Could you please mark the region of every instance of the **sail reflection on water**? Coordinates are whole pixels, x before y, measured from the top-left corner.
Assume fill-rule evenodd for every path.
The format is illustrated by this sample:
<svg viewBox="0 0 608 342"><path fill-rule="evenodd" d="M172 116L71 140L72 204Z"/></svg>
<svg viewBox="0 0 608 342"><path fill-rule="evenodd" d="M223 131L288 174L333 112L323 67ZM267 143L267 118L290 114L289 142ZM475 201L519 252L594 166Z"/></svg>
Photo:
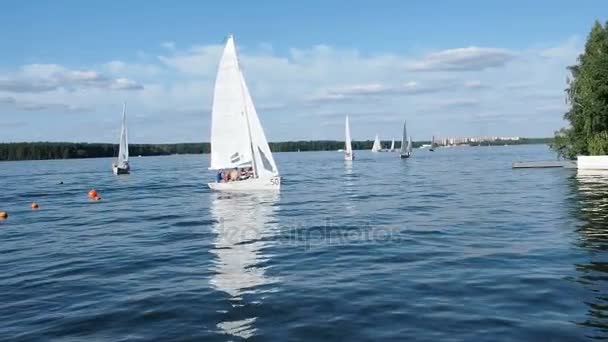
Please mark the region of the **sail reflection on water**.
<svg viewBox="0 0 608 342"><path fill-rule="evenodd" d="M344 206L348 215L355 215L357 212L355 205L355 200L354 200L357 196L355 189L355 180L356 176L353 171L353 163L345 163L345 172L343 177L344 181L343 192L345 196L341 197L345 201Z"/></svg>
<svg viewBox="0 0 608 342"><path fill-rule="evenodd" d="M217 256L212 268L213 275L210 283L219 291L227 293L230 297L231 306L234 312L230 312L230 320L219 323L217 327L224 333L244 338L248 338L254 335L256 330L254 326L256 317L239 317L239 308L249 304L246 298L248 294L256 294L262 291L261 287L275 283L278 279L266 275L264 267L259 265L268 260L268 255L263 255L263 249L268 246L268 237L273 235L277 231L274 217L279 194L274 192L261 192L259 193L212 193L210 212L215 221L214 231L217 235L211 252ZM233 319L238 316L238 320Z"/></svg>

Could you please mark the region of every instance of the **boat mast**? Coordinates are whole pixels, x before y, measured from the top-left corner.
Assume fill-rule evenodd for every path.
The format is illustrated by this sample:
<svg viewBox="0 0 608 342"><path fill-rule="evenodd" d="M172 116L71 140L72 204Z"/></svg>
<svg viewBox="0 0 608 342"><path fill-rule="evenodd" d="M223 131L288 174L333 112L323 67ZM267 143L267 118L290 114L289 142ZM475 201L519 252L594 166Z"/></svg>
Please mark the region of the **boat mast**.
<svg viewBox="0 0 608 342"><path fill-rule="evenodd" d="M254 174L254 178L258 178L258 172L256 162L255 154L255 150L253 146L250 124L249 119L246 102L247 102L245 91L243 87L244 80L243 75L241 71L240 64L236 50L236 45L234 41L234 37L231 33L228 37L229 39L232 38L235 51L235 57L237 60L237 67L239 74L239 83L241 91L244 107L243 109L246 120L249 143L252 155L252 163Z"/></svg>
<svg viewBox="0 0 608 342"><path fill-rule="evenodd" d="M123 102L123 124L122 122L124 133L124 147L126 150L122 153L125 157L127 153L128 155L128 133L126 121L126 102L127 101ZM123 138L122 134L121 136L121 140ZM123 162L125 161L124 159Z"/></svg>
<svg viewBox="0 0 608 342"><path fill-rule="evenodd" d="M406 126L406 121L404 121L403 130L402 140L401 145L401 149L400 147L401 152L405 152L407 150L406 145L405 147L407 137Z"/></svg>

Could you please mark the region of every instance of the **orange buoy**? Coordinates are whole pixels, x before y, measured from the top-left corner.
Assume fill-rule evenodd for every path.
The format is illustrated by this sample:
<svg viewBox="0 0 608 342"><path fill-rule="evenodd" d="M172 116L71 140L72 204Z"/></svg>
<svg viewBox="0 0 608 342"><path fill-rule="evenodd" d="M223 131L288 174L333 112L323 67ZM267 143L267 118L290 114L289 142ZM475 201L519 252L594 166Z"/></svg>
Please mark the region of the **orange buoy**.
<svg viewBox="0 0 608 342"><path fill-rule="evenodd" d="M97 190L93 189L88 192L88 197L90 198L94 198L98 196Z"/></svg>
<svg viewBox="0 0 608 342"><path fill-rule="evenodd" d="M31 207L33 209L38 209L39 207L39 206L36 202L32 202Z"/></svg>
<svg viewBox="0 0 608 342"><path fill-rule="evenodd" d="M0 219L4 219L8 218L8 213L4 211L0 211Z"/></svg>

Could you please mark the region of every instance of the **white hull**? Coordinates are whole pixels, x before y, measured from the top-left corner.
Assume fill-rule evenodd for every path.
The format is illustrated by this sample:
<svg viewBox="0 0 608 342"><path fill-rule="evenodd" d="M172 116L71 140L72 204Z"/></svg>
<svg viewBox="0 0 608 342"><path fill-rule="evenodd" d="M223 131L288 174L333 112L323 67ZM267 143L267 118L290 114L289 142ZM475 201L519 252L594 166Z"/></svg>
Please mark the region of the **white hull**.
<svg viewBox="0 0 608 342"><path fill-rule="evenodd" d="M608 156L604 155L600 155L596 156L577 156L577 168L580 170L608 170Z"/></svg>
<svg viewBox="0 0 608 342"><path fill-rule="evenodd" d="M208 185L212 190L219 191L239 191L262 190L280 190L281 181L281 177L277 177L267 178L253 178L241 181L221 182L208 183Z"/></svg>
<svg viewBox="0 0 608 342"><path fill-rule="evenodd" d="M116 175L125 174L129 174L130 172L130 168L128 167L119 167L115 165L113 165L112 168L114 174Z"/></svg>

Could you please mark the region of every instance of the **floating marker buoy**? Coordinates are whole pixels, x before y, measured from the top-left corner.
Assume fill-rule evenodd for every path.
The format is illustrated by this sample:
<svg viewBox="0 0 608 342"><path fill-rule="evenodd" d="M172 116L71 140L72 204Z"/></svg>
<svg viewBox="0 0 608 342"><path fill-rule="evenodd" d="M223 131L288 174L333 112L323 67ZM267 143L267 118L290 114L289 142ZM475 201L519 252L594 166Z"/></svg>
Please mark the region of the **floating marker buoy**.
<svg viewBox="0 0 608 342"><path fill-rule="evenodd" d="M8 218L8 213L3 211L0 211L0 219L4 219Z"/></svg>
<svg viewBox="0 0 608 342"><path fill-rule="evenodd" d="M39 205L35 202L34 201L31 205L31 208L34 209L38 209L39 207Z"/></svg>
<svg viewBox="0 0 608 342"><path fill-rule="evenodd" d="M94 189L93 189L88 192L88 196L89 198L93 198L98 197L98 194L96 190Z"/></svg>

